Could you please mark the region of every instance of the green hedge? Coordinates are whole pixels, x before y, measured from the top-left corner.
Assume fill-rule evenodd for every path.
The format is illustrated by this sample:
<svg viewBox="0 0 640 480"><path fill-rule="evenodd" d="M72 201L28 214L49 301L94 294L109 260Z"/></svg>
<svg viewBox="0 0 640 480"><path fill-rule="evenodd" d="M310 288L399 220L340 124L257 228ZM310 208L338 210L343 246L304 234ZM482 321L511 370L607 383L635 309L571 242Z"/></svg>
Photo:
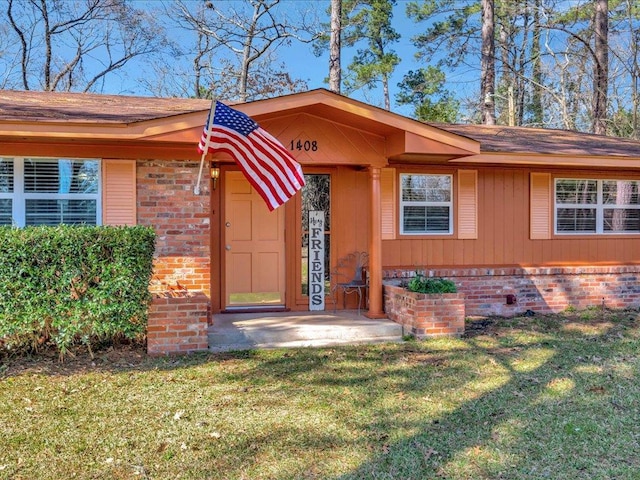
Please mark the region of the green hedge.
<svg viewBox="0 0 640 480"><path fill-rule="evenodd" d="M91 342L111 340L119 336L134 338L145 333L150 299L149 288L155 242L155 234L152 228L137 226L131 227L45 226L20 229L0 226L0 346L7 350L36 349L43 345L54 344L62 356L73 345L84 344L91 348Z"/></svg>

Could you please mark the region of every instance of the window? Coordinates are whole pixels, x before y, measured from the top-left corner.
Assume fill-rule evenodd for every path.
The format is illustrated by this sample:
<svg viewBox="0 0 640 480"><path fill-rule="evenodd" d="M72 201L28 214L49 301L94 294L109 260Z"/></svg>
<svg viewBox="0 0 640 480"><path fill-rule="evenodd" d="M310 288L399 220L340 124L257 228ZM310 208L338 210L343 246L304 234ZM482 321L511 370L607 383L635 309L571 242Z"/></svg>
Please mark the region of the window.
<svg viewBox="0 0 640 480"><path fill-rule="evenodd" d="M7 158L0 158L0 225L15 225L20 226L70 224L82 224L95 225L99 223L100 204L99 200L100 164L99 160L61 159Z"/></svg>
<svg viewBox="0 0 640 480"><path fill-rule="evenodd" d="M329 174L304 174L305 184L302 190L301 224L302 228L301 277L302 281L301 290L302 295L308 296L308 267L309 255L308 251L309 239L308 225L309 221L308 211L325 211L325 293L329 291L330 262L331 216L331 178Z"/></svg>
<svg viewBox="0 0 640 480"><path fill-rule="evenodd" d="M401 185L400 198L401 233L407 235L442 234L449 234L453 233L452 196L452 175L400 174Z"/></svg>
<svg viewBox="0 0 640 480"><path fill-rule="evenodd" d="M626 233L640 233L640 181L632 180L557 179L555 179L555 188L556 234L603 234Z"/></svg>

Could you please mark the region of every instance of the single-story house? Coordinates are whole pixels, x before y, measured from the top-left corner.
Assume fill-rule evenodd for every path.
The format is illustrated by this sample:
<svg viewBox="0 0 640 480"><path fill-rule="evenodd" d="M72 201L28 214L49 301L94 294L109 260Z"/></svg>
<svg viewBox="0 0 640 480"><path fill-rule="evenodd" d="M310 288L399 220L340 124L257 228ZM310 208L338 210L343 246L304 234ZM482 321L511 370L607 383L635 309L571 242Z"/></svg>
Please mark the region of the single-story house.
<svg viewBox="0 0 640 480"><path fill-rule="evenodd" d="M351 252L368 252L368 317L384 317L383 282L410 277L417 271L454 280L465 297L466 315L513 315L527 310L544 313L591 306L640 307L640 142L566 131L498 126L425 124L321 89L232 106L253 118L292 152L305 171L306 187L283 206L270 212L228 155L208 154L200 193L193 193L201 161L196 148L211 104L206 100L0 90L0 223L22 225L68 223L153 225L158 236L148 337L150 353L199 350L207 347L207 326L214 314L241 309L309 310L307 210L324 211L324 255L327 270ZM59 173L71 160L86 187L70 189ZM326 295L325 309L357 307L354 295L345 302Z"/></svg>

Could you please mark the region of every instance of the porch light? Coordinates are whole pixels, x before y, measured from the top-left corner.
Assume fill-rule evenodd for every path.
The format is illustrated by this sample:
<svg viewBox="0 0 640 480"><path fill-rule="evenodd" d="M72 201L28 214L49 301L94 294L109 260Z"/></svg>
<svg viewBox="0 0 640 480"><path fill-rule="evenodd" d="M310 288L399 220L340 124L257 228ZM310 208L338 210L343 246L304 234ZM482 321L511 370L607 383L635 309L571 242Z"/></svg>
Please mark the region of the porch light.
<svg viewBox="0 0 640 480"><path fill-rule="evenodd" d="M213 190L215 190L217 185L217 181L220 175L220 168L216 165L218 164L212 164L212 165L210 169L210 175L213 182Z"/></svg>

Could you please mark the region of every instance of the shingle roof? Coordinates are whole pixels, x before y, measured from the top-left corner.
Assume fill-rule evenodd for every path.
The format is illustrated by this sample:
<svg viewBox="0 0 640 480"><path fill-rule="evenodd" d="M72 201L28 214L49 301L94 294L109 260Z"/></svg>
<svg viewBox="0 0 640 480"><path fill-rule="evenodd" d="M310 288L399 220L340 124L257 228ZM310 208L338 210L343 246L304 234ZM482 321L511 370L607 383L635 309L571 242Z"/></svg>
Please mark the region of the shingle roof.
<svg viewBox="0 0 640 480"><path fill-rule="evenodd" d="M0 90L0 121L17 122L61 122L126 124L209 110L210 101L202 99L167 98L74 93ZM629 139L616 138L569 131L521 127L441 124L428 123L434 127L481 142L482 153L509 153L550 154L580 156L607 156L640 157L640 142Z"/></svg>
<svg viewBox="0 0 640 480"><path fill-rule="evenodd" d="M640 141L629 139L562 130L522 127L471 125L429 124L453 133L469 137L480 142L482 153L516 153L553 154L583 156L626 156L640 157Z"/></svg>
<svg viewBox="0 0 640 480"><path fill-rule="evenodd" d="M33 122L42 121L55 121L103 123L121 123L125 124L206 110L210 108L210 100L194 99L141 97L79 93L16 91L0 90L0 120Z"/></svg>

